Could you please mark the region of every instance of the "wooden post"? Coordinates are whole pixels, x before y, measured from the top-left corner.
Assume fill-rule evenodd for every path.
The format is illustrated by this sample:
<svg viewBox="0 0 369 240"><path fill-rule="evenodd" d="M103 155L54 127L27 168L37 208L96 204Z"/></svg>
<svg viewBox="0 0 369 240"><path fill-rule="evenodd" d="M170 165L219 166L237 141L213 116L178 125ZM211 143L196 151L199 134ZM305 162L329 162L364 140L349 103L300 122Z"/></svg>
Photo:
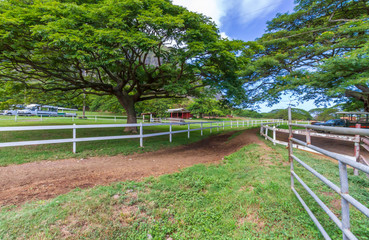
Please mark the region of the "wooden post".
<svg viewBox="0 0 369 240"><path fill-rule="evenodd" d="M73 124L73 138L75 141L76 137L76 126L75 128L76 124ZM74 140L73 145L73 152L75 155L76 151L76 143Z"/></svg>
<svg viewBox="0 0 369 240"><path fill-rule="evenodd" d="M276 145L276 128L274 124L273 129L273 145Z"/></svg>
<svg viewBox="0 0 369 240"><path fill-rule="evenodd" d="M200 123L201 127L201 136L203 136L203 123L202 122Z"/></svg>
<svg viewBox="0 0 369 240"><path fill-rule="evenodd" d="M212 133L212 123L210 123L210 133Z"/></svg>
<svg viewBox="0 0 369 240"><path fill-rule="evenodd" d="M190 124L188 122L188 140L190 137Z"/></svg>
<svg viewBox="0 0 369 240"><path fill-rule="evenodd" d="M292 156L293 154L293 143L291 139L293 138L292 127L291 125L292 121L292 114L291 107L288 107L288 118L289 136L289 140L288 144L289 156L290 165L291 177L291 188L294 189L294 177L292 173L294 172L294 164Z"/></svg>
<svg viewBox="0 0 369 240"><path fill-rule="evenodd" d="M354 149L355 153L355 158L356 162L360 163L360 135L355 135L355 145ZM358 169L354 168L354 175L357 176L359 175L359 173ZM357 124L356 123L355 128L361 128L361 124Z"/></svg>
<svg viewBox="0 0 369 240"><path fill-rule="evenodd" d="M267 139L268 133L268 126L266 126L265 129L265 139Z"/></svg>
<svg viewBox="0 0 369 240"><path fill-rule="evenodd" d="M143 147L143 124L141 121L140 126L140 147Z"/></svg>
<svg viewBox="0 0 369 240"><path fill-rule="evenodd" d="M310 129L306 128L306 142L309 146L311 144L311 140Z"/></svg>
<svg viewBox="0 0 369 240"><path fill-rule="evenodd" d="M172 123L170 123L170 124L169 127L170 125L169 131L170 129L169 140L171 143L172 141Z"/></svg>

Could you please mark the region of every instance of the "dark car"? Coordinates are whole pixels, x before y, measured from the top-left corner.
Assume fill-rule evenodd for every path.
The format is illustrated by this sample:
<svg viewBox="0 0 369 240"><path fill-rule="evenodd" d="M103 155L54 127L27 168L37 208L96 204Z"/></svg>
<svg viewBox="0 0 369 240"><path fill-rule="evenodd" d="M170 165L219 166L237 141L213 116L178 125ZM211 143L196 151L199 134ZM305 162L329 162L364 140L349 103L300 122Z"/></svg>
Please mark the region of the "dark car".
<svg viewBox="0 0 369 240"><path fill-rule="evenodd" d="M325 122L318 122L313 125L320 126L330 126L345 127L346 125L346 121L343 119L330 119L332 120L328 120Z"/></svg>

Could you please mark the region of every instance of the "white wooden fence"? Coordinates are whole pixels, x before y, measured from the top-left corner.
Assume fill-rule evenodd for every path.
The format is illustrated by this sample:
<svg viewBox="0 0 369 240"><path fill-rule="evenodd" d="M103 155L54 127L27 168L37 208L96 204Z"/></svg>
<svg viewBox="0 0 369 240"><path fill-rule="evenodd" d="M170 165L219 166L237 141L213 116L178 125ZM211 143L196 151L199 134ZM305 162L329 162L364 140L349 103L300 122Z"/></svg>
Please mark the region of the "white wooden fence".
<svg viewBox="0 0 369 240"><path fill-rule="evenodd" d="M72 134L71 138L61 139L54 139L30 141L8 142L4 142L0 143L0 147L8 147L23 146L47 144L68 143L73 143L73 153L76 153L76 146L77 142L99 141L104 140L130 139L139 138L140 140L140 147L143 147L143 138L152 137L165 135L169 135L169 140L171 143L173 134L187 132L187 137L190 138L190 132L197 131L201 131L202 136L204 130L209 129L211 133L215 127L218 131L227 127L233 128L234 127L251 127L258 126L266 122L275 121L273 120L239 120L235 121L228 121L206 122L196 122L174 123L153 123L121 124L110 124L88 125L65 125L43 126L10 127L0 127L0 132L26 131L49 130L63 130L70 129L72 130ZM77 138L77 129L109 128L125 128L127 127L135 127L139 128L139 133L132 135L109 136L97 137L91 137ZM169 131L156 133L144 134L144 127L148 127L151 126L168 126ZM187 129L173 131L172 127L176 125L182 126L187 125ZM191 128L191 125L200 125L200 128Z"/></svg>

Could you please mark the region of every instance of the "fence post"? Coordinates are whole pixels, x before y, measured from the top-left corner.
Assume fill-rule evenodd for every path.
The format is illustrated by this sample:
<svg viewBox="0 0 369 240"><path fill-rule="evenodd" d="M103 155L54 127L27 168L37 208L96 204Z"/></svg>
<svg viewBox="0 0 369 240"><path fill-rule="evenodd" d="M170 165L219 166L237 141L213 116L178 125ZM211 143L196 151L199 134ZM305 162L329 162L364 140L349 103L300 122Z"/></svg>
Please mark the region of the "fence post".
<svg viewBox="0 0 369 240"><path fill-rule="evenodd" d="M97 116L95 116L95 123L97 120Z"/></svg>
<svg viewBox="0 0 369 240"><path fill-rule="evenodd" d="M222 124L223 122L223 131L225 129L224 125L225 125L223 120Z"/></svg>
<svg viewBox="0 0 369 240"><path fill-rule="evenodd" d="M41 121L43 121L43 117L41 113Z"/></svg>
<svg viewBox="0 0 369 240"><path fill-rule="evenodd" d="M231 121L231 128L233 128L233 121Z"/></svg>
<svg viewBox="0 0 369 240"><path fill-rule="evenodd" d="M115 115L114 118L115 123L117 120Z"/></svg>
<svg viewBox="0 0 369 240"><path fill-rule="evenodd" d="M202 122L200 123L201 127L201 136L203 136L203 123Z"/></svg>
<svg viewBox="0 0 369 240"><path fill-rule="evenodd" d="M212 123L210 123L210 133L212 133Z"/></svg>
<svg viewBox="0 0 369 240"><path fill-rule="evenodd" d="M267 141L268 133L268 126L266 126L265 129L265 138Z"/></svg>
<svg viewBox="0 0 369 240"><path fill-rule="evenodd" d="M261 123L260 130L260 135L263 136L263 131L264 133L263 129L264 127Z"/></svg>
<svg viewBox="0 0 369 240"><path fill-rule="evenodd" d="M355 135L355 148L354 146L355 152L355 158L356 162L360 163L360 135ZM357 176L359 175L359 173L358 169L354 168L354 175ZM361 124L357 124L356 123L355 128L361 128Z"/></svg>
<svg viewBox="0 0 369 240"><path fill-rule="evenodd" d="M141 121L140 126L140 147L143 147L143 124Z"/></svg>
<svg viewBox="0 0 369 240"><path fill-rule="evenodd" d="M306 128L306 142L309 146L311 144L311 140L310 129Z"/></svg>
<svg viewBox="0 0 369 240"><path fill-rule="evenodd" d="M172 141L172 123L170 123L170 124L169 127L170 125L169 131L170 129L169 140L171 143Z"/></svg>
<svg viewBox="0 0 369 240"><path fill-rule="evenodd" d="M73 138L75 141L76 137L76 124L73 124ZM75 155L76 151L76 143L77 142L73 141L73 152Z"/></svg>
<svg viewBox="0 0 369 240"><path fill-rule="evenodd" d="M190 123L188 123L188 140L190 137Z"/></svg>
<svg viewBox="0 0 369 240"><path fill-rule="evenodd" d="M245 125L245 121L243 119L243 128Z"/></svg>
<svg viewBox="0 0 369 240"><path fill-rule="evenodd" d="M288 118L289 136L288 147L289 153L289 157L291 172L291 188L294 189L294 178L293 174L292 174L294 170L293 159L292 157L293 153L293 143L291 139L293 138L292 129L291 122L292 124L292 118L291 107L288 107Z"/></svg>
<svg viewBox="0 0 369 240"><path fill-rule="evenodd" d="M273 145L276 145L276 128L274 124L273 129Z"/></svg>
<svg viewBox="0 0 369 240"><path fill-rule="evenodd" d="M350 229L350 220L349 203L342 195L341 200L341 206L342 226L342 230L348 230ZM340 177L341 193L344 195L348 194L348 182L347 169L347 165L339 161L339 171ZM343 239L344 240L350 239L345 235L344 231L342 231Z"/></svg>
<svg viewBox="0 0 369 240"><path fill-rule="evenodd" d="M15 114L15 122L17 122L17 114Z"/></svg>
<svg viewBox="0 0 369 240"><path fill-rule="evenodd" d="M237 129L239 126L239 121L237 119Z"/></svg>

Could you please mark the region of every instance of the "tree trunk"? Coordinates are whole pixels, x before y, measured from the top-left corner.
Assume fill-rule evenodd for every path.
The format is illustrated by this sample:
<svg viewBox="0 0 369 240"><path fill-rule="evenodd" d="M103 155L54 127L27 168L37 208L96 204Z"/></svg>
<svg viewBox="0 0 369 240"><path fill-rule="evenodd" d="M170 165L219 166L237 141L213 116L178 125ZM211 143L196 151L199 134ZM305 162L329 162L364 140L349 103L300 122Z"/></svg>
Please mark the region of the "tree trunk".
<svg viewBox="0 0 369 240"><path fill-rule="evenodd" d="M364 99L364 110L365 112L369 112L369 98L368 97L365 101Z"/></svg>
<svg viewBox="0 0 369 240"><path fill-rule="evenodd" d="M345 95L347 97L351 97L363 102L364 106L364 111L369 112L369 95L368 91L364 92L359 92L350 90L346 90Z"/></svg>
<svg viewBox="0 0 369 240"><path fill-rule="evenodd" d="M128 124L133 123L137 123L137 120L135 108L135 103L132 97L127 95L125 95L122 93L117 93L116 96L119 102L123 107L125 110L127 114L127 122ZM125 127L124 132L138 133L137 127Z"/></svg>

